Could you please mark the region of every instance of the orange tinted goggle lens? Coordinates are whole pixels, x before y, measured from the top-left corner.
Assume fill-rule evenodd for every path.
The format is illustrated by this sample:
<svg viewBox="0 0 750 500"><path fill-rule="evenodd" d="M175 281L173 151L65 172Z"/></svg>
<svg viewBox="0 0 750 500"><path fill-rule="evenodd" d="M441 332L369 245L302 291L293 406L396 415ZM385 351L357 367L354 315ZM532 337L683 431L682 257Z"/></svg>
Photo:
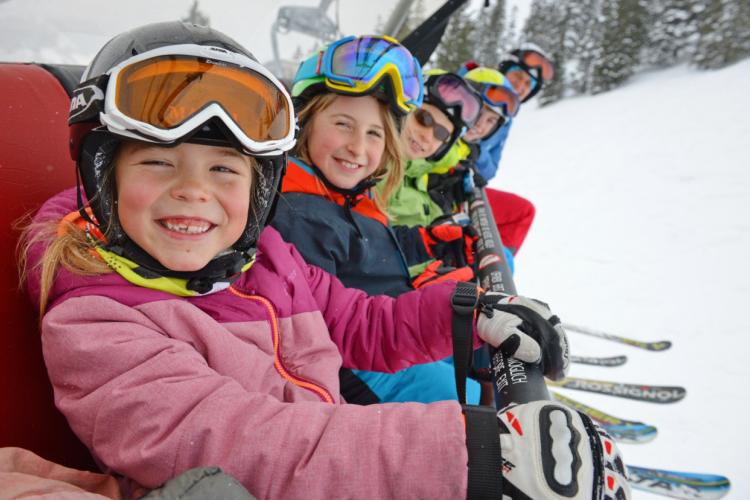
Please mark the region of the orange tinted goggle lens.
<svg viewBox="0 0 750 500"><path fill-rule="evenodd" d="M487 86L484 93L488 100L495 105L504 104L509 115L513 116L516 114L518 107L518 99L506 89L502 87L494 86Z"/></svg>
<svg viewBox="0 0 750 500"><path fill-rule="evenodd" d="M539 68L541 71L542 79L549 82L554 76L554 69L550 61L545 57L537 52L529 51L524 53L522 60L524 64L532 68Z"/></svg>
<svg viewBox="0 0 750 500"><path fill-rule="evenodd" d="M273 83L261 75L250 70L232 66L221 66L195 57L183 56L167 56L138 62L124 68L118 76L115 101L118 110L130 118L163 129L172 129L186 122L193 116L212 103L218 103L249 139L259 142L283 139L289 132L290 128L288 104L284 96Z"/></svg>

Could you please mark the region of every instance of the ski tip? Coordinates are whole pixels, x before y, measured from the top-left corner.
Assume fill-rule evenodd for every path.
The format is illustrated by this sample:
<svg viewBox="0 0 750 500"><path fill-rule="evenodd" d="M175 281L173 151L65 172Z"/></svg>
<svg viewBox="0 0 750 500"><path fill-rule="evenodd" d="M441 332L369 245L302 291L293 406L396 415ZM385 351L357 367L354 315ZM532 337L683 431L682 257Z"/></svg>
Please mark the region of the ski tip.
<svg viewBox="0 0 750 500"><path fill-rule="evenodd" d="M729 491L731 487L731 481L725 476L719 475L655 469L628 465L629 481L632 487L638 489L675 498L690 499L708 499L712 500L724 497Z"/></svg>
<svg viewBox="0 0 750 500"><path fill-rule="evenodd" d="M579 364L608 367L615 367L624 365L627 361L627 356L623 355L617 355L619 356L604 357L582 356L571 356L571 362Z"/></svg>
<svg viewBox="0 0 750 500"><path fill-rule="evenodd" d="M653 351L664 351L670 349L672 345L671 341L665 341L653 342L647 343L647 349Z"/></svg>
<svg viewBox="0 0 750 500"><path fill-rule="evenodd" d="M644 424L629 423L625 424L614 424L616 425L601 424L604 430L616 441L620 443L631 444L643 444L654 440L658 434L658 430L655 426Z"/></svg>

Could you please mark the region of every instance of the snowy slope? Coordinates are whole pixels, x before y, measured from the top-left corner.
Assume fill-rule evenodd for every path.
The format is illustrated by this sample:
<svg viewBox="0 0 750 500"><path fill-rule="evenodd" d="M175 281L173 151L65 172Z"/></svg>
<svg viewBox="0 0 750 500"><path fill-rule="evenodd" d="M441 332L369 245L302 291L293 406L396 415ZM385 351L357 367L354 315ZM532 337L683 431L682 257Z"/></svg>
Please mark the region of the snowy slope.
<svg viewBox="0 0 750 500"><path fill-rule="evenodd" d="M729 476L734 486L728 498L750 499L750 458L747 420L750 403L746 384L750 377L750 83L750 59L718 72L698 72L684 67L641 75L622 89L598 96L570 99L542 109L531 102L522 111L512 129L499 174L490 185L529 197L537 206L537 218L516 262L518 292L547 300L564 320L647 340L673 340L671 351L652 353L569 332L574 353L589 355L628 354L629 362L619 369L573 366L572 375L620 381L686 386L689 394L680 404L658 405L572 391L564 393L620 417L647 422L660 428L658 439L646 445L622 445L627 463L690 471L713 472ZM638 493L635 498L653 498L650 494Z"/></svg>

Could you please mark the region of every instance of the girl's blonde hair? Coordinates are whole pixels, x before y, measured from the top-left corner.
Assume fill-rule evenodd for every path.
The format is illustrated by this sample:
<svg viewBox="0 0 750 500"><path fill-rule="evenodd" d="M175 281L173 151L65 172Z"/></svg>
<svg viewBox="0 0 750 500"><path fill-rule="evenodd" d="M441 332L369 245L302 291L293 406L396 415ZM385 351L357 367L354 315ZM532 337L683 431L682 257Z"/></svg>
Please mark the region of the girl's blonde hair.
<svg viewBox="0 0 750 500"><path fill-rule="evenodd" d="M32 273L39 273L39 310L40 318L45 313L58 268L62 267L75 274L85 276L100 275L113 272L94 250L95 245L87 236L81 227L72 223L66 219L31 222L31 216L27 215L18 221L14 226L22 231L17 248L17 255L19 263L20 282L25 284ZM111 202L110 206L116 207L115 169L122 148L118 147L102 186L101 195L109 197ZM250 207L252 205L257 176L260 175L257 162L253 157L247 156L251 170ZM43 245L45 249L41 259L32 265L28 259L31 249L37 245ZM108 241L113 233L113 226L118 223L117 210L113 210L109 223L103 232ZM248 214L249 217L256 214Z"/></svg>
<svg viewBox="0 0 750 500"><path fill-rule="evenodd" d="M61 266L74 273L86 276L100 275L112 272L105 262L94 253L93 246L87 239L85 232L79 227L67 221L52 221L30 222L30 215L26 217L16 225L23 228L17 248L21 283L25 283L32 273L39 273L39 312L40 318L45 313L48 303L50 293L58 270ZM31 266L28 258L31 248L37 245L45 245L45 250L40 260Z"/></svg>
<svg viewBox="0 0 750 500"><path fill-rule="evenodd" d="M380 164L371 176L379 181L378 189L373 190L375 203L380 210L387 213L388 200L393 192L403 180L404 172L404 166L399 133L399 124L386 103L378 100L380 115L384 125L385 147ZM323 92L312 97L297 113L298 121L301 125L296 147L291 153L307 164L312 164L308 144L311 133L311 122L315 115L329 107L340 95L330 92ZM324 185L318 180L321 186L325 189Z"/></svg>

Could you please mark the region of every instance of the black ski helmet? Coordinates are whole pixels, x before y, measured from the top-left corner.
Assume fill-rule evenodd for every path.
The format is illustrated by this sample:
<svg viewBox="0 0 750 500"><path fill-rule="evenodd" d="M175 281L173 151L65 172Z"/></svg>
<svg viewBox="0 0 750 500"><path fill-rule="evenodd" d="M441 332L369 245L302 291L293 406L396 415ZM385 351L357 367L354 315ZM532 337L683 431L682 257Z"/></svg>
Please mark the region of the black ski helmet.
<svg viewBox="0 0 750 500"><path fill-rule="evenodd" d="M124 139L133 139L135 132L107 126L103 121L103 106L110 71L119 64L146 52L163 48L168 54L171 47L175 47L174 55L181 55L180 48L188 45L215 48L217 55L238 56L257 62L254 56L233 39L211 28L176 21L149 24L118 35L105 44L85 70L80 83L74 90L69 121L71 155L76 162L83 190L98 225L107 237L107 248L139 264L147 272L151 270L154 274L188 279L188 288L203 294L212 289L214 283L237 275L244 266L253 259L259 236L273 208L286 164L286 153L293 145L293 139L277 151L256 153L240 146L237 139L219 119L211 118L177 140L169 143L137 136L139 140L172 146L184 141L234 147L254 157L258 166L252 189L251 201L246 229L231 250L213 259L203 269L193 272L178 272L167 269L142 249L126 235L119 224L115 206L116 191L112 166L117 148ZM289 127L294 127L291 99L281 83L268 73L264 75L271 85L277 86L289 102ZM79 209L84 217L88 218L80 194L79 185Z"/></svg>
<svg viewBox="0 0 750 500"><path fill-rule="evenodd" d="M445 103L439 96L435 95L434 84L443 77L451 78L456 84L465 88L468 93L476 94L477 109L481 110L482 104L482 100L479 94L475 92L470 83L457 74L440 69L433 69L425 72L425 81L424 102L433 105L443 112L453 125L453 131L449 139L439 146L433 154L426 158L427 161L438 161L443 158L463 134L476 123L476 120L479 116L479 110L475 119L470 122L465 121L462 116L462 107L460 102Z"/></svg>

